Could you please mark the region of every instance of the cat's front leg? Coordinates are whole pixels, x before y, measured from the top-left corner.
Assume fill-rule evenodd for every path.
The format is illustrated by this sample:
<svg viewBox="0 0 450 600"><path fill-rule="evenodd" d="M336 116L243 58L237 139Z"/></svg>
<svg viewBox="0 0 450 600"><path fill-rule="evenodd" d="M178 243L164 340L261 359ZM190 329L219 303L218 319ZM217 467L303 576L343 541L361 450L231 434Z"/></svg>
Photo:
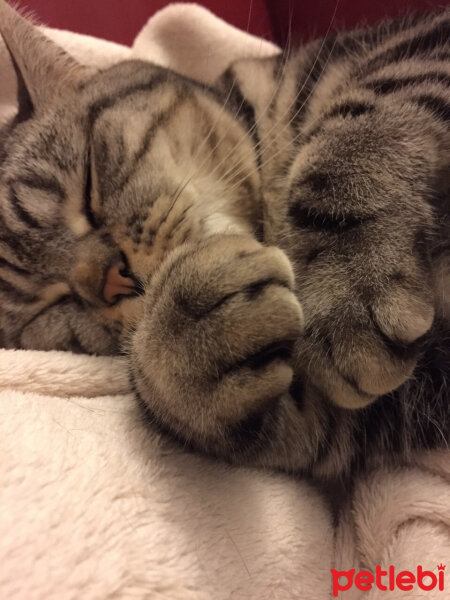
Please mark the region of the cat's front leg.
<svg viewBox="0 0 450 600"><path fill-rule="evenodd" d="M296 353L297 368L329 399L340 406L355 408L364 406L401 385L411 376L421 352L421 344L433 322L438 292L434 286L434 258L439 249L441 220L437 217L441 208L435 204L440 178L447 159L442 147L443 129L437 119L408 105L378 107L349 116L344 109L349 105L342 101L342 113L324 120L308 138L291 167L287 201L283 211L276 206L272 209L275 237L284 247L296 269L297 292L305 314L305 332Z"/></svg>
<svg viewBox="0 0 450 600"><path fill-rule="evenodd" d="M251 238L236 235L228 236L212 236L198 245L183 245L172 252L152 279L146 291L144 313L131 339L131 371L137 393L145 403L155 422L181 439L199 448L225 456L233 450L233 432L267 410L288 390L292 380L291 351L302 330L302 310L293 292L294 278L289 260L280 249L263 246Z"/></svg>

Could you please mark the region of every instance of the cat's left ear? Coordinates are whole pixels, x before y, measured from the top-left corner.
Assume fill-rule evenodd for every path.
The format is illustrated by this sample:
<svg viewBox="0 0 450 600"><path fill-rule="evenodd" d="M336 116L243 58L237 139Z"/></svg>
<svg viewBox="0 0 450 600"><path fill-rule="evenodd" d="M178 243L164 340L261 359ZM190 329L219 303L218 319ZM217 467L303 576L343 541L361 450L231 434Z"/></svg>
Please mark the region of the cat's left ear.
<svg viewBox="0 0 450 600"><path fill-rule="evenodd" d="M24 120L45 107L66 92L77 89L82 82L86 80L93 74L93 70L81 65L57 45L45 36L30 22L25 19L3 0L0 0L0 31L10 55L17 76L18 86L19 119Z"/></svg>

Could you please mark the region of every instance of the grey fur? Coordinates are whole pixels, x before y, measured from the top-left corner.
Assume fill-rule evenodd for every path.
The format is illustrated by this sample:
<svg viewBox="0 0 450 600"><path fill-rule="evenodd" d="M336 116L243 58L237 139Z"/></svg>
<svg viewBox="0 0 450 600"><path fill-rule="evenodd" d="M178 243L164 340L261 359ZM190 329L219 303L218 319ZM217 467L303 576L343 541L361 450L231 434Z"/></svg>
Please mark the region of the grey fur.
<svg viewBox="0 0 450 600"><path fill-rule="evenodd" d="M210 89L146 62L129 61L95 74L77 64L1 2L2 31L29 94L18 117L2 133L0 240L0 336L4 346L102 353L124 352L129 358L130 376L151 423L190 446L232 461L324 476L344 475L372 460L410 460L417 449L448 446L450 437L449 386L450 369L449 258L450 79L448 10L319 40L295 52L271 59L238 62ZM108 306L102 295L106 269L124 254L143 294ZM38 85L45 64L62 95L59 101Z"/></svg>

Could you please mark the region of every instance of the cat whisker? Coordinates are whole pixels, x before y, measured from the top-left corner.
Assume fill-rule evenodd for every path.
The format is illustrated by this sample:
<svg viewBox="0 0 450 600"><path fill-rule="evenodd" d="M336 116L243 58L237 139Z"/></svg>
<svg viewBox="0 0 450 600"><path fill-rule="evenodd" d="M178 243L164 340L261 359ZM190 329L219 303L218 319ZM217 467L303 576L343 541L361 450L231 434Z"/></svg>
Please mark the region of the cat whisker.
<svg viewBox="0 0 450 600"><path fill-rule="evenodd" d="M322 42L315 59L301 87L290 103L285 111L281 114L279 118L265 134L265 140L276 129L275 140L280 137L301 112L308 101L312 92L310 92L302 104L295 112L287 123L280 128L279 127L283 120L287 116L308 83L323 49L332 26L340 1L341 0L337 0L335 6L333 14ZM256 121L250 132L257 127L259 120L264 117L278 93L284 78L284 72L289 61L290 48L285 55L283 69L277 85L265 109L261 112L260 117ZM336 41L335 39L322 69L324 71L331 57ZM260 140L255 145L255 149L258 150L261 148L263 142ZM231 155L231 151L225 158L225 160ZM263 164L258 168L262 169Z"/></svg>

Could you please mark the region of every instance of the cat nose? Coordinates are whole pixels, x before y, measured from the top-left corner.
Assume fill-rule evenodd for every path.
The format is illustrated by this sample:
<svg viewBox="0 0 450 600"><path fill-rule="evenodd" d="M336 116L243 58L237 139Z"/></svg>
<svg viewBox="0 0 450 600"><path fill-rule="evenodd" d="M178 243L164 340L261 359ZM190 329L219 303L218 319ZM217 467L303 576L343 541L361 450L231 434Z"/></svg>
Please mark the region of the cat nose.
<svg viewBox="0 0 450 600"><path fill-rule="evenodd" d="M123 262L113 264L107 271L103 293L105 301L111 304L115 302L119 296L136 294L136 284L133 279L124 275L123 273L126 267Z"/></svg>

